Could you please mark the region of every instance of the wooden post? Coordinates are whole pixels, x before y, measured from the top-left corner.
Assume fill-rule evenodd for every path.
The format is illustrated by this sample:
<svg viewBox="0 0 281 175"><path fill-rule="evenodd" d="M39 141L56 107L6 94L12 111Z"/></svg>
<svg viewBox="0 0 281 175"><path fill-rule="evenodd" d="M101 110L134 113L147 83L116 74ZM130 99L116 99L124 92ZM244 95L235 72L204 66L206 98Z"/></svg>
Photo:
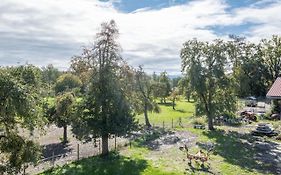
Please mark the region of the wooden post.
<svg viewBox="0 0 281 175"><path fill-rule="evenodd" d="M99 139L99 145L98 143L99 151L99 155L101 152L101 147L100 143L101 144Z"/></svg>
<svg viewBox="0 0 281 175"><path fill-rule="evenodd" d="M117 150L116 137L117 137L115 133L114 140L115 138L115 152Z"/></svg>
<svg viewBox="0 0 281 175"><path fill-rule="evenodd" d="M79 142L77 145L77 160L79 160L80 156L80 155Z"/></svg>

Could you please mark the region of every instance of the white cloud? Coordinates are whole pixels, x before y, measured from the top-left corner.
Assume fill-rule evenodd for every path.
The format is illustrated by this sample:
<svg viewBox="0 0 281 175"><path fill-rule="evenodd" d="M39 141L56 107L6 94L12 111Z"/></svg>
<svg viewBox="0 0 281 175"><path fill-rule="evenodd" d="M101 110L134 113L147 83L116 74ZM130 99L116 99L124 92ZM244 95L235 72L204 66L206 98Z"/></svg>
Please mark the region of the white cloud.
<svg viewBox="0 0 281 175"><path fill-rule="evenodd" d="M15 64L20 60L23 64L27 59L31 63L37 64L42 66L48 63L52 63L56 66L67 68L72 55L76 54L80 54L80 49L82 45L86 45L92 41L95 34L98 30L101 22L112 19L116 20L120 30L120 42L122 46L124 57L128 59L128 62L135 66L142 63L149 71L154 70L157 72L164 70L168 70L173 74L180 73L180 62L179 53L183 42L195 37L204 40L211 40L218 37L214 31L208 28L214 26L224 26L239 25L247 23L255 23L245 35L254 40L274 34L280 34L280 17L281 3L279 1L268 6L261 7L262 3L257 4L249 7L230 10L230 6L223 0L206 0L192 1L182 5L173 6L156 10L147 8L137 10L131 13L123 13L114 8L112 4L114 0L107 2L100 2L96 0L39 0L24 0L1 0L0 9L0 48L0 52L6 52L0 55L0 64ZM226 37L221 34L220 37Z"/></svg>

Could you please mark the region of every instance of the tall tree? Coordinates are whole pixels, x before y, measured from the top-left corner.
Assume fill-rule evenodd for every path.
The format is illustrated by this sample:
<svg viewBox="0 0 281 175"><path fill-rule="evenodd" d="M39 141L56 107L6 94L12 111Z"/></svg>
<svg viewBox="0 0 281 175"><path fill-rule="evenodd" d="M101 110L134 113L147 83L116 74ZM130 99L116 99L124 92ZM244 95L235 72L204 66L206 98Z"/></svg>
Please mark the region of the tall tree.
<svg viewBox="0 0 281 175"><path fill-rule="evenodd" d="M138 95L137 96L139 100L139 110L143 112L144 113L145 121L146 126L151 127L148 116L148 111L151 111L160 112L160 109L157 104L153 99L153 91L156 85L152 78L150 77L144 72L142 67L140 66L136 73L135 78L136 76L136 90Z"/></svg>
<svg viewBox="0 0 281 175"><path fill-rule="evenodd" d="M135 127L135 123L130 104L122 87L120 79L121 70L124 63L120 55L120 47L116 40L119 33L115 23L112 19L109 23L102 23L100 32L96 36L96 40L92 48L88 48L87 52L92 63L92 68L91 83L88 91L81 108L82 112L81 116L73 124L73 132L81 139L86 139L91 136L95 138L100 136L102 140L102 155L107 155L109 151L108 146L108 142L109 134L116 134L120 135L125 134Z"/></svg>
<svg viewBox="0 0 281 175"><path fill-rule="evenodd" d="M173 88L172 92L171 92L169 97L168 97L172 102L172 107L174 111L175 109L175 107L176 103L175 103L178 98L179 100L179 94L180 96L179 91L179 90L176 86L175 88Z"/></svg>
<svg viewBox="0 0 281 175"><path fill-rule="evenodd" d="M170 80L166 71L165 71L161 73L159 79L160 86L159 93L160 91L161 102L164 101L162 102L166 103L166 99L169 95L171 90Z"/></svg>
<svg viewBox="0 0 281 175"><path fill-rule="evenodd" d="M45 116L49 121L49 122L53 123L60 128L62 127L63 129L63 143L67 143L67 126L71 124L71 120L73 116L75 103L76 101L74 94L75 94L75 90L80 88L81 84L82 84L78 76L68 73L64 74L62 74L57 80L54 86L56 94L57 94L55 103L53 104L48 104L48 102L45 103L44 108Z"/></svg>
<svg viewBox="0 0 281 175"><path fill-rule="evenodd" d="M67 143L67 126L70 125L73 118L74 117L75 103L76 102L73 93L69 92L66 92L62 94L58 96L57 95L56 101L54 106L48 108L47 113L49 121L54 122L59 128L63 128L63 143Z"/></svg>
<svg viewBox="0 0 281 175"><path fill-rule="evenodd" d="M243 97L251 95L258 96L264 96L267 90L267 85L266 80L268 75L268 71L266 69L265 63L263 59L262 60L260 45L248 42L243 38L236 36L231 36L231 40L227 42L227 46L226 49L230 64L227 65L228 68L232 68L232 75L235 81L235 89L238 96Z"/></svg>
<svg viewBox="0 0 281 175"><path fill-rule="evenodd" d="M196 92L197 108L197 113L204 114L208 117L208 126L209 130L214 130L213 121L213 117L222 113L230 111L234 111L236 105L235 104L236 100L233 92L232 85L230 78L226 75L225 71L225 67L227 60L225 52L225 43L220 40L215 40L213 43L201 42L195 39L185 42L181 51L182 67L183 72L187 73L188 77L190 77L190 84L192 89Z"/></svg>

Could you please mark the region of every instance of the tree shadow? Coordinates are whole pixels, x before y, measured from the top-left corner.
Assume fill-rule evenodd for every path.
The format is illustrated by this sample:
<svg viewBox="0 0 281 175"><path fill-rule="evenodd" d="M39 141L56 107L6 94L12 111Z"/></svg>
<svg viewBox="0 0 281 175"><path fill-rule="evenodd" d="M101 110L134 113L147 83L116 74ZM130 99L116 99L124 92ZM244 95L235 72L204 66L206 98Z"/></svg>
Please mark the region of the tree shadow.
<svg viewBox="0 0 281 175"><path fill-rule="evenodd" d="M203 173L214 174L211 170L210 172L210 167L202 164L202 165L197 164L197 166L193 166L192 163L188 163L188 168L186 169L187 173L198 173L202 172Z"/></svg>
<svg viewBox="0 0 281 175"><path fill-rule="evenodd" d="M139 175L148 167L148 163L146 160L140 159L132 159L128 157L122 156L116 153L111 153L106 157L100 157L100 156L83 159L79 161L69 164L57 169L54 169L55 174L65 174L86 175L90 174L105 175L110 175L117 174L128 175L126 174L135 175ZM45 172L45 174L52 174L52 170L48 170L50 171Z"/></svg>
<svg viewBox="0 0 281 175"><path fill-rule="evenodd" d="M255 138L249 134L243 134L233 131L226 132L222 130L217 130L215 131L204 131L203 134L210 138L215 140L216 144L214 148L214 153L219 155L223 157L227 162L231 164L240 166L242 168L247 170L251 172L255 170L264 174L271 173L276 174L280 173L277 166L281 163L278 158L271 156L276 155L276 151L278 144L271 142L267 142L268 147L261 150L258 145Z"/></svg>
<svg viewBox="0 0 281 175"><path fill-rule="evenodd" d="M51 156L66 155L68 153L72 152L73 149L69 147L69 145L68 144L58 143L53 143L51 144L47 144L42 146L42 155L44 159L53 157Z"/></svg>
<svg viewBox="0 0 281 175"><path fill-rule="evenodd" d="M186 113L186 110L180 109L175 109L175 111L182 113Z"/></svg>
<svg viewBox="0 0 281 175"><path fill-rule="evenodd" d="M173 103L171 102L165 102L167 103L161 102L163 103L160 102L157 104L165 106L173 106Z"/></svg>
<svg viewBox="0 0 281 175"><path fill-rule="evenodd" d="M159 150L160 146L164 144L169 144L167 138L164 138L164 139L160 141L161 136L170 135L172 134L172 131L167 131L162 128L158 127L154 127L141 131L143 132L141 136L137 138L136 138L134 142L135 146L144 147L145 147L151 150Z"/></svg>

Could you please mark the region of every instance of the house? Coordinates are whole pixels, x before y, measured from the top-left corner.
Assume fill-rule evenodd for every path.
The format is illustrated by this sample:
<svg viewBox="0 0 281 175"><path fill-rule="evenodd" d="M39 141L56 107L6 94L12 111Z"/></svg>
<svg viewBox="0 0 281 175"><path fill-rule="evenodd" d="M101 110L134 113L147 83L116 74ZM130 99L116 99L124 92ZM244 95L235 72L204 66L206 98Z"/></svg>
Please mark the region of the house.
<svg viewBox="0 0 281 175"><path fill-rule="evenodd" d="M281 77L278 77L275 81L266 95L267 98L272 99L281 100Z"/></svg>

